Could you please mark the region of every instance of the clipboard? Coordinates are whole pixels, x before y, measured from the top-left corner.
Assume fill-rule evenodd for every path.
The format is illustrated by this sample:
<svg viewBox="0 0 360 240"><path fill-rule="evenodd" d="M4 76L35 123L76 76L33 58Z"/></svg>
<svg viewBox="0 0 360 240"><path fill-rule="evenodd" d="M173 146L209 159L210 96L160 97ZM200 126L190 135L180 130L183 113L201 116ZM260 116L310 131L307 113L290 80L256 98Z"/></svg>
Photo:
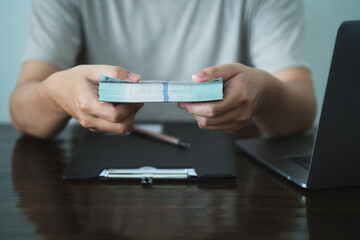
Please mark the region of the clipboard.
<svg viewBox="0 0 360 240"><path fill-rule="evenodd" d="M139 180L144 184L159 180L190 181L217 180L229 180L236 179L234 159L234 148L231 134L226 133L199 129L197 125L193 123L163 123L163 133L183 139L191 143L191 148L182 148L151 138L132 133L124 135L120 135L101 133L93 133L86 129L83 134L67 168L63 176L63 180Z"/></svg>

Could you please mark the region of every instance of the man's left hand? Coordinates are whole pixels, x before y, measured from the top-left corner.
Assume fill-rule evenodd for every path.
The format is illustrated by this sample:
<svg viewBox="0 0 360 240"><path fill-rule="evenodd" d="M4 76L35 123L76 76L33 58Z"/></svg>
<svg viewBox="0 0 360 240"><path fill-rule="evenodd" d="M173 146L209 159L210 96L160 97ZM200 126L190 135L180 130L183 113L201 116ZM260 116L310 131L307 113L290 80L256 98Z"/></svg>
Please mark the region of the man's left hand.
<svg viewBox="0 0 360 240"><path fill-rule="evenodd" d="M224 97L222 101L202 102L184 102L178 103L178 106L191 114L196 120L199 127L203 129L214 130L229 132L235 132L244 127L258 109L264 89L263 79L270 75L265 72L258 69L248 67L239 63L235 63L231 64L227 64L210 67L203 70L198 73L192 75L193 82L207 82L222 77L223 79L223 89Z"/></svg>

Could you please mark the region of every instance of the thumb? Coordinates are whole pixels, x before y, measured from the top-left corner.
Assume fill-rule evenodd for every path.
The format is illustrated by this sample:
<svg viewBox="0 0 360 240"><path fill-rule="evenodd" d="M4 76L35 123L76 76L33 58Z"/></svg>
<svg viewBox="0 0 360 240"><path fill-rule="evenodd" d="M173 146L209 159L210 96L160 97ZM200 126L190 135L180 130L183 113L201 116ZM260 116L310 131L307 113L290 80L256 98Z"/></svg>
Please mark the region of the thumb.
<svg viewBox="0 0 360 240"><path fill-rule="evenodd" d="M241 72L242 68L242 65L237 63L232 63L234 64L224 64L210 67L206 68L199 72L192 75L192 80L195 82L205 82L214 80L221 77L223 78L223 81L230 79L234 76Z"/></svg>
<svg viewBox="0 0 360 240"><path fill-rule="evenodd" d="M87 78L92 79L90 80L100 81L101 77L101 74L114 78L128 81L137 82L141 79L140 75L129 71L126 69L119 66L105 65L86 65L84 66L90 68L85 71L84 71Z"/></svg>

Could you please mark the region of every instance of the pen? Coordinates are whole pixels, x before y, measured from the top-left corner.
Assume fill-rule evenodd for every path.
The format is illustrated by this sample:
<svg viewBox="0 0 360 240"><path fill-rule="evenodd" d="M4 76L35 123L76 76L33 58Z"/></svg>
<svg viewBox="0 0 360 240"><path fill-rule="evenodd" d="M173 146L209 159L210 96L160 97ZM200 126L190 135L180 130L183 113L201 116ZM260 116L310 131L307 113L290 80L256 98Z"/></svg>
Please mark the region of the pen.
<svg viewBox="0 0 360 240"><path fill-rule="evenodd" d="M165 142L182 147L187 148L191 147L190 143L188 143L178 138L160 133L156 133L148 131L135 127L134 128L132 132L147 136Z"/></svg>

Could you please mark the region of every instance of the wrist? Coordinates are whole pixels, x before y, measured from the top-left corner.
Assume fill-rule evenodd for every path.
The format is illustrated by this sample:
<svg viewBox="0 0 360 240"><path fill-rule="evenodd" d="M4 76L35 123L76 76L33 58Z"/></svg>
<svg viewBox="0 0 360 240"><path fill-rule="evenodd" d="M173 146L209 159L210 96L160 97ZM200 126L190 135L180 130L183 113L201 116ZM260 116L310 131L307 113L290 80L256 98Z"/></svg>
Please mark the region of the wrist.
<svg viewBox="0 0 360 240"><path fill-rule="evenodd" d="M261 115L272 110L274 106L276 107L281 100L283 95L284 86L282 82L274 76L267 72L262 70L256 69L257 72L258 92L257 100L254 115L255 119L259 115Z"/></svg>
<svg viewBox="0 0 360 240"><path fill-rule="evenodd" d="M59 81L61 80L61 76L62 72L55 72L49 76L43 81L39 84L38 88L38 92L40 97L42 101L48 103L52 111L57 114L64 117L69 117L69 114L64 110L59 102L58 98L59 94L59 91L63 89L63 86L59 85Z"/></svg>

